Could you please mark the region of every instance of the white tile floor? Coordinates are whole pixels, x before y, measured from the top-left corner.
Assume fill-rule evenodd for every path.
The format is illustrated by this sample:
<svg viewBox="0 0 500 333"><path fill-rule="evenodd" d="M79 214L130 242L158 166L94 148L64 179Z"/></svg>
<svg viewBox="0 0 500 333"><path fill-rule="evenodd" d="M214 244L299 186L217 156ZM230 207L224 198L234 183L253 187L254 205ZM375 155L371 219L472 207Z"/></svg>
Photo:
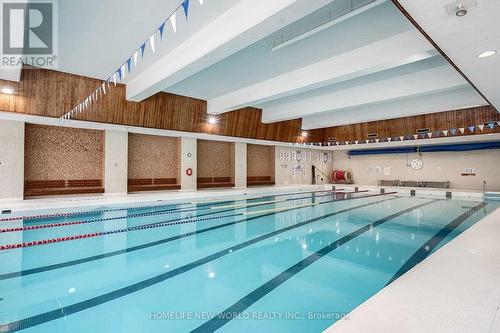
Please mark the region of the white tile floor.
<svg viewBox="0 0 500 333"><path fill-rule="evenodd" d="M477 223L393 283L351 312L347 318L338 322L328 329L327 333L382 332L386 333L401 332L451 333L500 332L500 208Z"/></svg>

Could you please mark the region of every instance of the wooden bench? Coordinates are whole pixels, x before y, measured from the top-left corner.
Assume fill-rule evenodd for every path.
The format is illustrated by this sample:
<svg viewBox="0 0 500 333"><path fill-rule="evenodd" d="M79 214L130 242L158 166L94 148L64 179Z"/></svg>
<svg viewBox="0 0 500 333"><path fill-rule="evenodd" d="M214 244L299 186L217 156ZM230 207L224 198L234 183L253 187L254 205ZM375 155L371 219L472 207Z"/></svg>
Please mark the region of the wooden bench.
<svg viewBox="0 0 500 333"><path fill-rule="evenodd" d="M264 186L275 185L275 182L273 181L271 176L248 176L247 179L247 185L250 186Z"/></svg>
<svg viewBox="0 0 500 333"><path fill-rule="evenodd" d="M84 194L95 194L104 193L104 190L102 180L49 180L45 181L25 181L24 193L25 197L30 197L54 195Z"/></svg>
<svg viewBox="0 0 500 333"><path fill-rule="evenodd" d="M197 184L198 188L213 188L230 187L234 187L234 183L232 182L231 177L201 177L197 178Z"/></svg>
<svg viewBox="0 0 500 333"><path fill-rule="evenodd" d="M152 191L165 190L177 190L181 188L177 182L177 178L143 178L139 179L128 179L128 192Z"/></svg>
<svg viewBox="0 0 500 333"><path fill-rule="evenodd" d="M390 186L411 187L434 188L442 188L446 189L450 187L450 182L448 181L412 181L390 180L379 180L379 186Z"/></svg>

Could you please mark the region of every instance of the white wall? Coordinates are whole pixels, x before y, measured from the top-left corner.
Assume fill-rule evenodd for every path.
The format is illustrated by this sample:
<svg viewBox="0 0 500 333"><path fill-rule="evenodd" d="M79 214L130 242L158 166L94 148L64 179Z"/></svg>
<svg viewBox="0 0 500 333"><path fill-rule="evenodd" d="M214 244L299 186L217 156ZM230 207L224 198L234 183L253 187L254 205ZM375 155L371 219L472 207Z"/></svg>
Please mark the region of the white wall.
<svg viewBox="0 0 500 333"><path fill-rule="evenodd" d="M197 138L191 138L181 137L181 153L180 151L181 158L181 190L197 190ZM193 170L192 176L188 176L185 171L190 168Z"/></svg>
<svg viewBox="0 0 500 333"><path fill-rule="evenodd" d="M128 177L128 132L105 130L105 194L126 194L128 191L128 187L127 183Z"/></svg>
<svg viewBox="0 0 500 333"><path fill-rule="evenodd" d="M234 163L235 179L235 188L243 188L247 187L247 143L236 142L234 147L235 151L234 157L235 159Z"/></svg>
<svg viewBox="0 0 500 333"><path fill-rule="evenodd" d="M24 195L24 129L25 125L24 122L0 120L0 200L22 200Z"/></svg>
<svg viewBox="0 0 500 333"><path fill-rule="evenodd" d="M457 152L435 152L423 153L421 158L425 164L421 170L414 170L407 165L407 156L409 162L418 157L417 153L407 154L398 154L353 156L349 159L344 152L334 152L334 168L345 169L349 168L353 170L355 183L361 185L377 185L379 180L384 180L447 181L451 181L451 188L458 189L467 189L482 190L484 180L488 181L488 189L492 191L500 191L500 150L492 150ZM475 169L476 176L462 176L466 168Z"/></svg>
<svg viewBox="0 0 500 333"><path fill-rule="evenodd" d="M322 151L297 147L291 147L277 146L275 149L275 179L276 185L284 185L295 184L300 185L312 183L312 164L317 168L316 174L320 176L317 179L320 184L321 171L330 177L331 175L333 164L331 151ZM295 151L295 154L306 152L307 158L305 159L301 158L299 161L292 156ZM331 157L326 164L322 159L324 153ZM282 158L281 154L282 150L286 156ZM329 183L328 179L324 178L324 183Z"/></svg>

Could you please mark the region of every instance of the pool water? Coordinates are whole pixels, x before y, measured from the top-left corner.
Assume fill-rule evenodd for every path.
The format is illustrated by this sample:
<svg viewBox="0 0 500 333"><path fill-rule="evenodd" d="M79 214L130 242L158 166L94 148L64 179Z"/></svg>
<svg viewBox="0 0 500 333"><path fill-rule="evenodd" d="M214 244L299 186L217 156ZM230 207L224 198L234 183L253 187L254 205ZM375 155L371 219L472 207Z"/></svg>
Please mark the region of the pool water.
<svg viewBox="0 0 500 333"><path fill-rule="evenodd" d="M220 332L321 332L434 252L499 206L482 202L397 196L393 194L357 193L319 192L279 194L252 199L238 198L198 203L161 204L132 208L106 207L87 212L75 209L74 213L9 220L3 215L0 224L0 332Z"/></svg>

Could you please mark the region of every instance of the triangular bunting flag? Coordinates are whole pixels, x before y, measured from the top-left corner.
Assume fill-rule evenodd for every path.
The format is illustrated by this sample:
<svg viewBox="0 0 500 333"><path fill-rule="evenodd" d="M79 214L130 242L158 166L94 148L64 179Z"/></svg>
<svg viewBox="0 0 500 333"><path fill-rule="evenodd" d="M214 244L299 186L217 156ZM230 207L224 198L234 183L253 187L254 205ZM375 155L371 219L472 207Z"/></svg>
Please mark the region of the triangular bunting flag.
<svg viewBox="0 0 500 333"><path fill-rule="evenodd" d="M140 51L141 49L141 56L143 59L144 55L146 46L146 43L145 43L141 46Z"/></svg>
<svg viewBox="0 0 500 333"><path fill-rule="evenodd" d="M355 144L358 144L359 141L355 141Z"/></svg>
<svg viewBox="0 0 500 333"><path fill-rule="evenodd" d="M432 138L432 134L430 131L428 134L429 139L430 138Z"/></svg>
<svg viewBox="0 0 500 333"><path fill-rule="evenodd" d="M127 61L127 66L128 72L130 75L131 71L131 68L132 58L129 58Z"/></svg>
<svg viewBox="0 0 500 333"><path fill-rule="evenodd" d="M375 141L377 142L375 143L379 143L380 141L381 140L377 138Z"/></svg>
<svg viewBox="0 0 500 333"><path fill-rule="evenodd" d="M459 128L459 130L463 135L465 131L465 128Z"/></svg>
<svg viewBox="0 0 500 333"><path fill-rule="evenodd" d="M367 145L370 141L371 140L366 140Z"/></svg>
<svg viewBox="0 0 500 333"><path fill-rule="evenodd" d="M160 24L159 30L161 39L162 39L163 35L166 22L164 22L164 24L163 22L161 26Z"/></svg>
<svg viewBox="0 0 500 333"><path fill-rule="evenodd" d="M475 126L469 126L468 128L470 132L474 132Z"/></svg>
<svg viewBox="0 0 500 333"><path fill-rule="evenodd" d="M204 0L199 0L200 5L203 6Z"/></svg>
<svg viewBox="0 0 500 333"><path fill-rule="evenodd" d="M495 125L495 123L494 122L490 122L489 124L488 122L488 127L491 129L493 129Z"/></svg>
<svg viewBox="0 0 500 333"><path fill-rule="evenodd" d="M149 39L150 45L153 52L154 54L155 52L155 44L154 33Z"/></svg>
<svg viewBox="0 0 500 333"><path fill-rule="evenodd" d="M182 6L185 14L186 19L188 19L189 4L189 0L185 0L182 2Z"/></svg>
<svg viewBox="0 0 500 333"><path fill-rule="evenodd" d="M478 127L482 132L484 128L484 124L480 124L482 125L478 125Z"/></svg>
<svg viewBox="0 0 500 333"><path fill-rule="evenodd" d="M388 140L387 138L388 142L391 142L392 138L388 138Z"/></svg>
<svg viewBox="0 0 500 333"><path fill-rule="evenodd" d="M348 145L349 145L349 141L346 141L345 144Z"/></svg>
<svg viewBox="0 0 500 333"><path fill-rule="evenodd" d="M121 80L125 79L126 69L126 64L124 64L120 69L120 75L121 73L120 78Z"/></svg>
<svg viewBox="0 0 500 333"><path fill-rule="evenodd" d="M115 88L117 84L117 73L114 73L113 77L113 81Z"/></svg>
<svg viewBox="0 0 500 333"><path fill-rule="evenodd" d="M139 51L136 51L133 56L134 62L134 66L137 66L138 58Z"/></svg>
<svg viewBox="0 0 500 333"><path fill-rule="evenodd" d="M400 141L404 141L404 136L401 136L399 137Z"/></svg>
<svg viewBox="0 0 500 333"><path fill-rule="evenodd" d="M336 142L336 145L339 146L339 142Z"/></svg>
<svg viewBox="0 0 500 333"><path fill-rule="evenodd" d="M418 134L417 134L413 135L413 136L415 140L418 139Z"/></svg>
<svg viewBox="0 0 500 333"><path fill-rule="evenodd" d="M455 128L451 128L453 129L450 129L451 134L454 135L456 134L457 129Z"/></svg>
<svg viewBox="0 0 500 333"><path fill-rule="evenodd" d="M169 19L172 25L172 27L175 34L176 32L176 28L177 30L176 23L176 13L175 11Z"/></svg>
<svg viewBox="0 0 500 333"><path fill-rule="evenodd" d="M105 95L106 93L106 85L104 82L102 85L102 90Z"/></svg>

